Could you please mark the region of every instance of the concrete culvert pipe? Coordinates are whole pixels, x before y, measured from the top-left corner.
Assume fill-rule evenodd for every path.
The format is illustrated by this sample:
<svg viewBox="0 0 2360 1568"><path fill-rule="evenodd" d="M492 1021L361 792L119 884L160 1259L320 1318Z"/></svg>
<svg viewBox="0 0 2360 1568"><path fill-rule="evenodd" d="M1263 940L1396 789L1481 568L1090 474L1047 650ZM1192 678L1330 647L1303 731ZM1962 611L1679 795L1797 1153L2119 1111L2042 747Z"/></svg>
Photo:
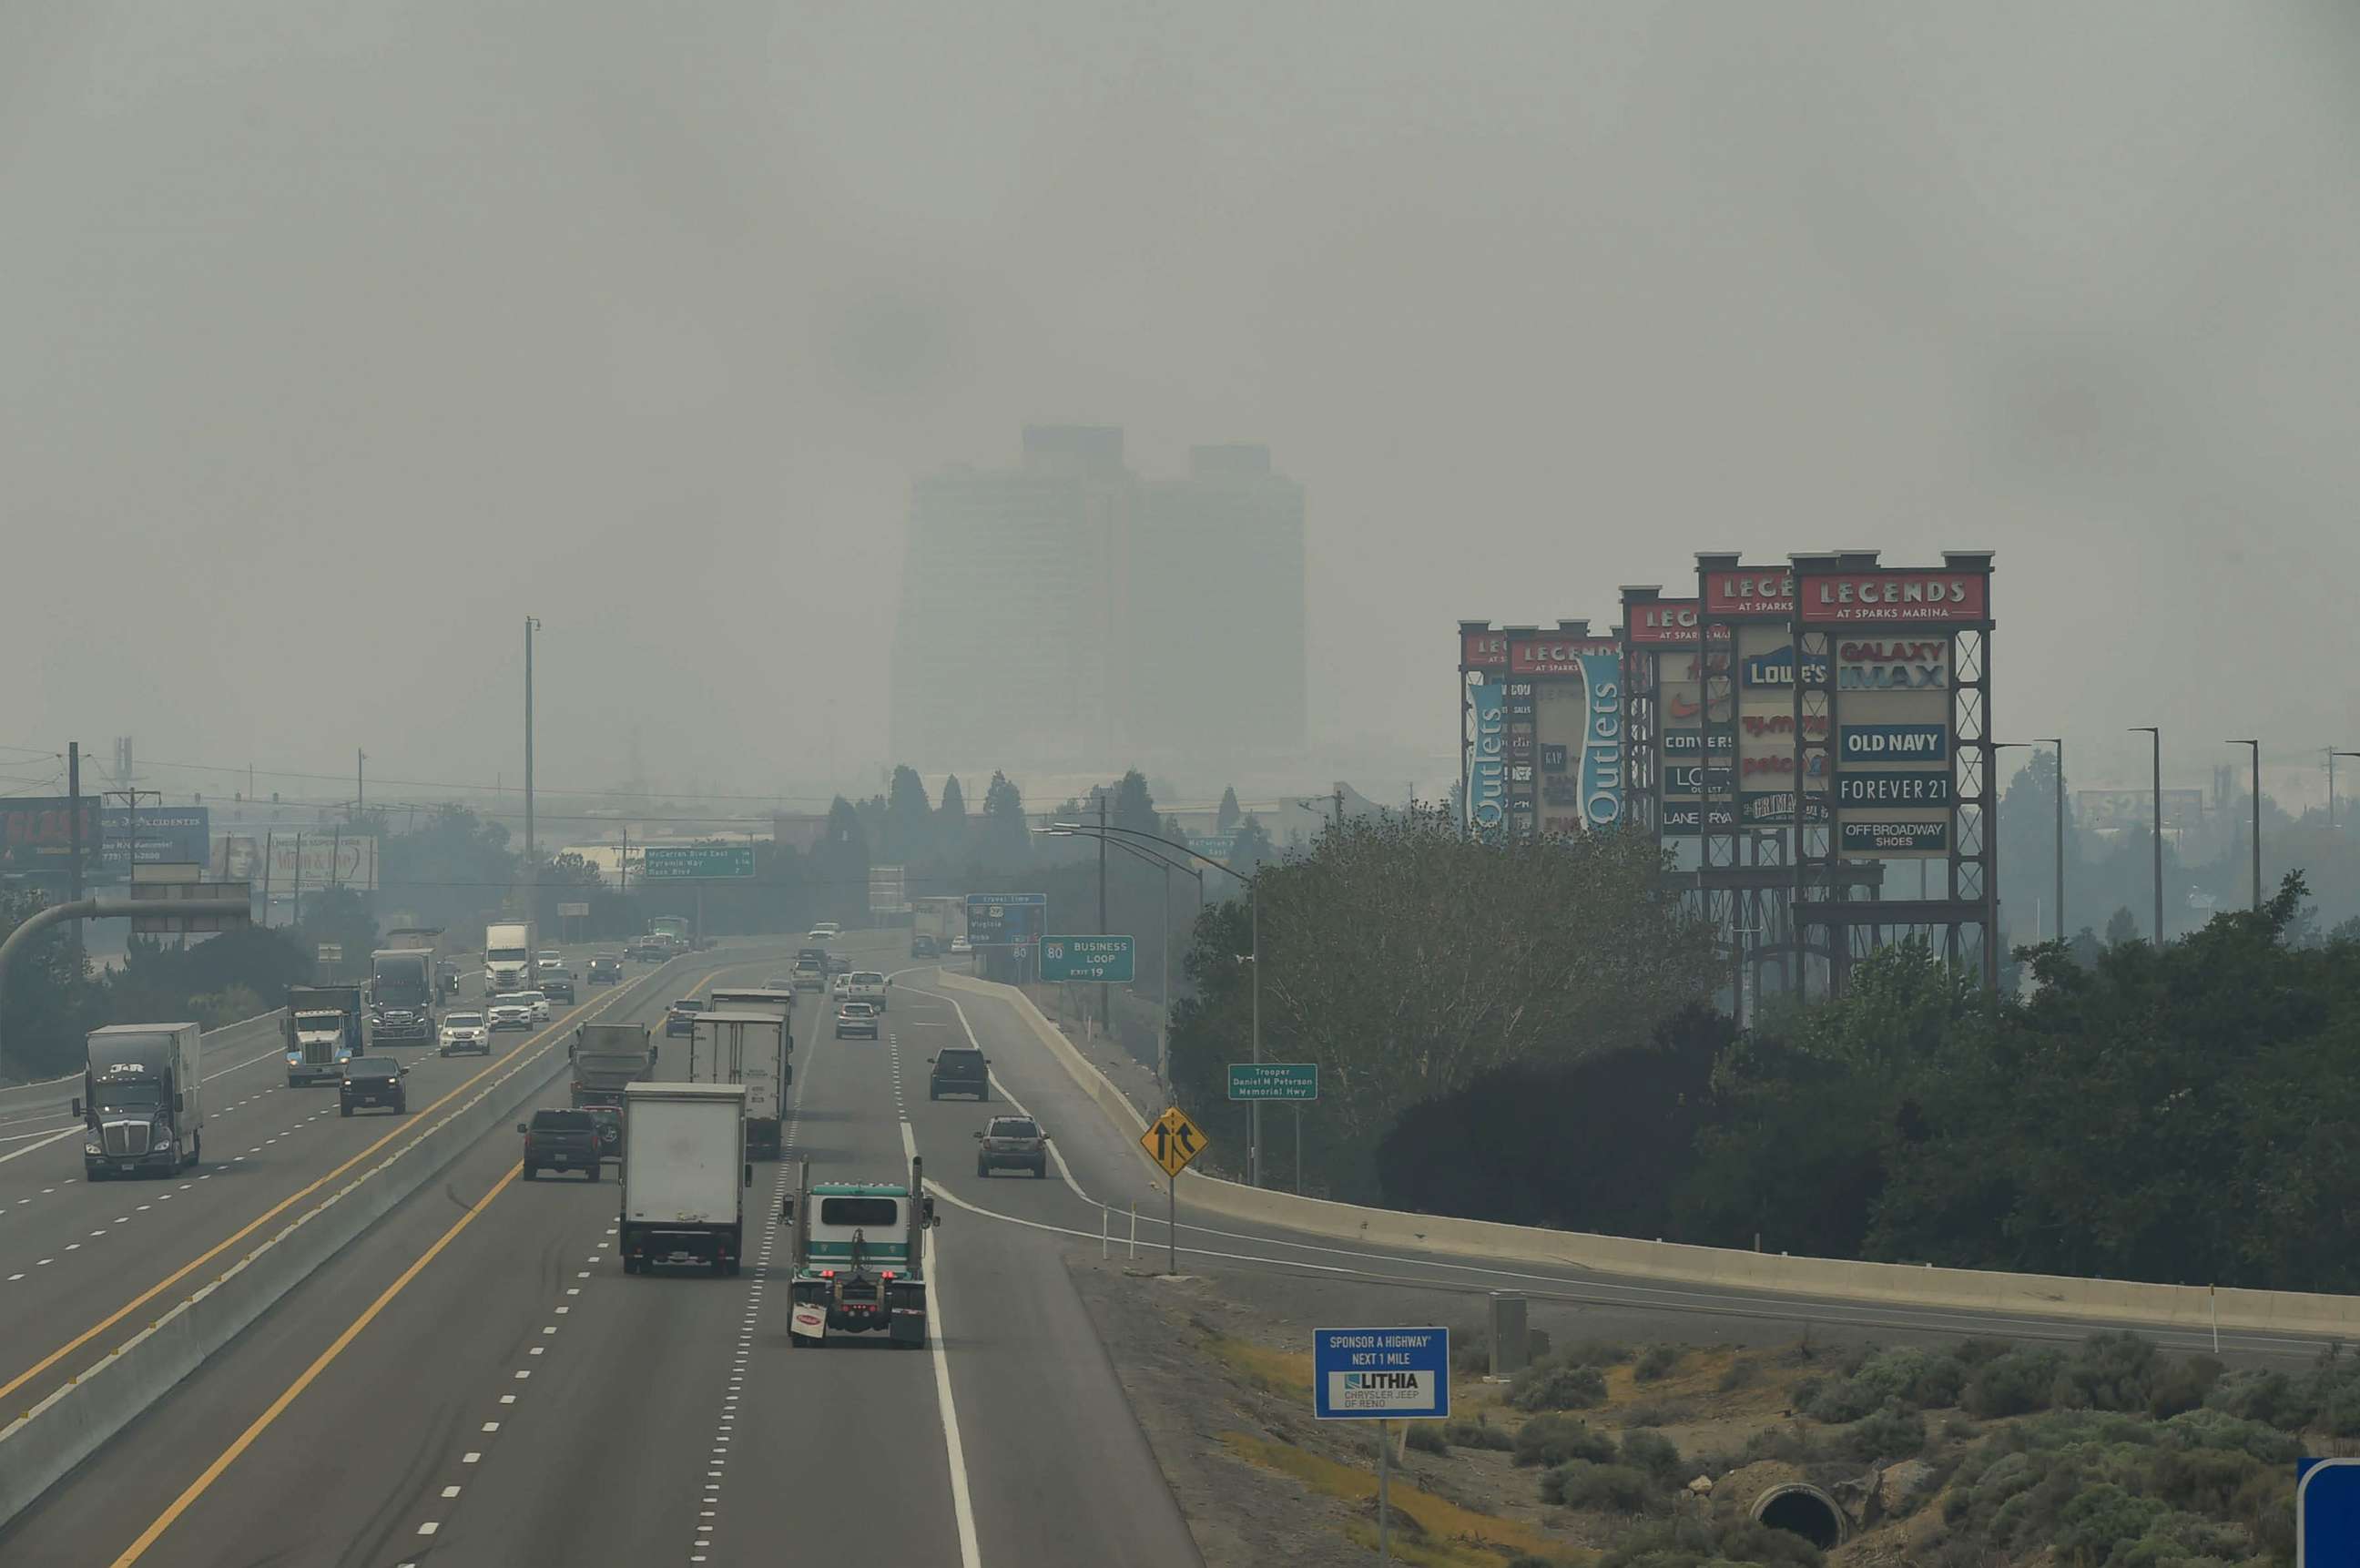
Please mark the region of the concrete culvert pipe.
<svg viewBox="0 0 2360 1568"><path fill-rule="evenodd" d="M1808 1483L1790 1483L1767 1488L1754 1503L1749 1514L1755 1522L1799 1536L1823 1551L1841 1545L1848 1537L1850 1521L1842 1509L1827 1492Z"/></svg>

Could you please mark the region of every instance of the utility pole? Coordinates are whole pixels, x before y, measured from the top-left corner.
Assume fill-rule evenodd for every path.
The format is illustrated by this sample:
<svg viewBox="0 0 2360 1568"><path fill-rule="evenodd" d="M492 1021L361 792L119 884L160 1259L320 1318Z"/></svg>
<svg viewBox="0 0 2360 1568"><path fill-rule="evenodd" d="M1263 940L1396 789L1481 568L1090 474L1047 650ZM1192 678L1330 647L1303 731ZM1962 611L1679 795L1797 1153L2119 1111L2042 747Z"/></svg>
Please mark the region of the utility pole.
<svg viewBox="0 0 2360 1568"><path fill-rule="evenodd" d="M1339 830L1342 825L1344 810L1344 788L1339 781L1333 790L1333 826Z"/></svg>
<svg viewBox="0 0 2360 1568"><path fill-rule="evenodd" d="M2056 929L2060 939L2069 939L2065 918L2065 857L2066 828L2064 742L2061 738L2049 738L2049 742L2056 749L2057 765L2055 808L2055 836L2054 901Z"/></svg>
<svg viewBox="0 0 2360 1568"><path fill-rule="evenodd" d="M366 810L365 776L366 751L356 749L356 795L355 816Z"/></svg>
<svg viewBox="0 0 2360 1568"><path fill-rule="evenodd" d="M2334 761L2338 757L2360 757L2360 751L2340 751L2330 748L2328 751L2328 808L2327 820L2329 828L2332 834L2336 827L2335 817L2335 799Z"/></svg>
<svg viewBox="0 0 2360 1568"><path fill-rule="evenodd" d="M2248 745L2251 756L2251 885L2252 907L2257 914L2262 907L2263 896L2260 842L2261 826L2261 795L2259 775L2258 739L2227 740L2223 743Z"/></svg>
<svg viewBox="0 0 2360 1568"><path fill-rule="evenodd" d="M69 746L69 776L70 901L78 903L84 897L80 777L80 750L78 740ZM83 943L82 923L74 922L74 938L77 952L78 969Z"/></svg>
<svg viewBox="0 0 2360 1568"><path fill-rule="evenodd" d="M2162 829L2160 797L2159 728L2155 726L2129 727L2130 732L2146 732L2151 736L2153 896L2154 917L2153 938L2158 951L2163 944Z"/></svg>
<svg viewBox="0 0 2360 1568"><path fill-rule="evenodd" d="M1109 927L1108 896L1108 862L1106 828L1108 825L1109 790L1103 788L1099 791L1098 915L1097 930L1101 934L1107 933ZM1098 987L1098 1026L1106 1026L1109 1000L1108 984L1102 981Z"/></svg>
<svg viewBox="0 0 2360 1568"><path fill-rule="evenodd" d="M621 847L618 858L618 875L621 894L628 896L628 832L627 824L621 828Z"/></svg>
<svg viewBox="0 0 2360 1568"><path fill-rule="evenodd" d="M525 912L529 920L534 912L533 890L537 884L537 868L534 807L533 662L533 636L540 625L536 617L525 617L524 727L526 894Z"/></svg>

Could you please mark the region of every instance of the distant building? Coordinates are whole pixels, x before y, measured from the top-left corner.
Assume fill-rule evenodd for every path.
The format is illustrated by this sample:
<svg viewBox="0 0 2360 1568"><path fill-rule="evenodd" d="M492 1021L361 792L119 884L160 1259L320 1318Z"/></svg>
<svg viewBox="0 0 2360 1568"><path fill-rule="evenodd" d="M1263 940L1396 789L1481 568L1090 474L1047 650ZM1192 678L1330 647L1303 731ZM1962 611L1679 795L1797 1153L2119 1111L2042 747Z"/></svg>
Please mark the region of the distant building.
<svg viewBox="0 0 2360 1568"><path fill-rule="evenodd" d="M1024 430L1022 464L1012 470L946 469L915 485L893 658L890 732L893 760L927 771L1109 771L1171 759L1196 776L1214 776L1247 761L1297 753L1306 732L1303 489L1273 470L1264 446L1199 446L1184 479L1141 479L1125 466L1120 429L1039 425Z"/></svg>

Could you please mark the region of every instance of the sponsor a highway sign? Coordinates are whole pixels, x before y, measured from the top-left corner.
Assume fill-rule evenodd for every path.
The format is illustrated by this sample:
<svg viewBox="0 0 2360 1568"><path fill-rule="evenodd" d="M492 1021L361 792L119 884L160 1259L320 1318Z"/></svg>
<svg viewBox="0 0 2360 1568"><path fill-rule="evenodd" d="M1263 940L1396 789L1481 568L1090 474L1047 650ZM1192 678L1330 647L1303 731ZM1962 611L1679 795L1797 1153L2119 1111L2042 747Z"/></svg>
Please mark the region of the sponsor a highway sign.
<svg viewBox="0 0 2360 1568"><path fill-rule="evenodd" d="M2297 1461L2297 1568L2344 1568L2344 1564L2360 1563L2360 1458L2304 1458Z"/></svg>
<svg viewBox="0 0 2360 1568"><path fill-rule="evenodd" d="M1443 1419L1449 1415L1448 1330L1438 1327L1316 1329L1314 1334L1314 1415L1322 1420Z"/></svg>
<svg viewBox="0 0 2360 1568"><path fill-rule="evenodd" d="M1282 1102L1303 1102L1318 1100L1318 1070L1317 1063L1229 1063L1228 1068L1228 1100L1234 1102L1262 1101Z"/></svg>
<svg viewBox="0 0 2360 1568"><path fill-rule="evenodd" d="M1133 981L1135 970L1135 938L1126 935L1047 935L1043 938L1040 955L1041 977L1045 982L1064 981L1127 983Z"/></svg>
<svg viewBox="0 0 2360 1568"><path fill-rule="evenodd" d="M1203 1133L1182 1110L1171 1106L1145 1129L1140 1141L1150 1156L1169 1176L1175 1177L1204 1150L1207 1144Z"/></svg>

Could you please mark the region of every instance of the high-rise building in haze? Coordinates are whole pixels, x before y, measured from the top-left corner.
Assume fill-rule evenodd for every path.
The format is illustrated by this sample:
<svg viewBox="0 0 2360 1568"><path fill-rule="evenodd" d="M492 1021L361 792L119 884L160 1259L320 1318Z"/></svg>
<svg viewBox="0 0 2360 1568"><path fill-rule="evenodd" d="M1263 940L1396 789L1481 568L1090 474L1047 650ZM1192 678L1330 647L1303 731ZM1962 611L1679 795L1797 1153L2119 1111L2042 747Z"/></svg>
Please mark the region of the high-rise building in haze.
<svg viewBox="0 0 2360 1568"><path fill-rule="evenodd" d="M928 771L1111 770L1133 764L1209 779L1258 763L1284 765L1300 754L1306 727L1303 489L1273 470L1264 446L1199 446L1184 478L1143 479L1126 467L1119 428L1039 425L1024 430L1022 464L1011 470L944 469L915 485L894 651L890 724L893 758Z"/></svg>

